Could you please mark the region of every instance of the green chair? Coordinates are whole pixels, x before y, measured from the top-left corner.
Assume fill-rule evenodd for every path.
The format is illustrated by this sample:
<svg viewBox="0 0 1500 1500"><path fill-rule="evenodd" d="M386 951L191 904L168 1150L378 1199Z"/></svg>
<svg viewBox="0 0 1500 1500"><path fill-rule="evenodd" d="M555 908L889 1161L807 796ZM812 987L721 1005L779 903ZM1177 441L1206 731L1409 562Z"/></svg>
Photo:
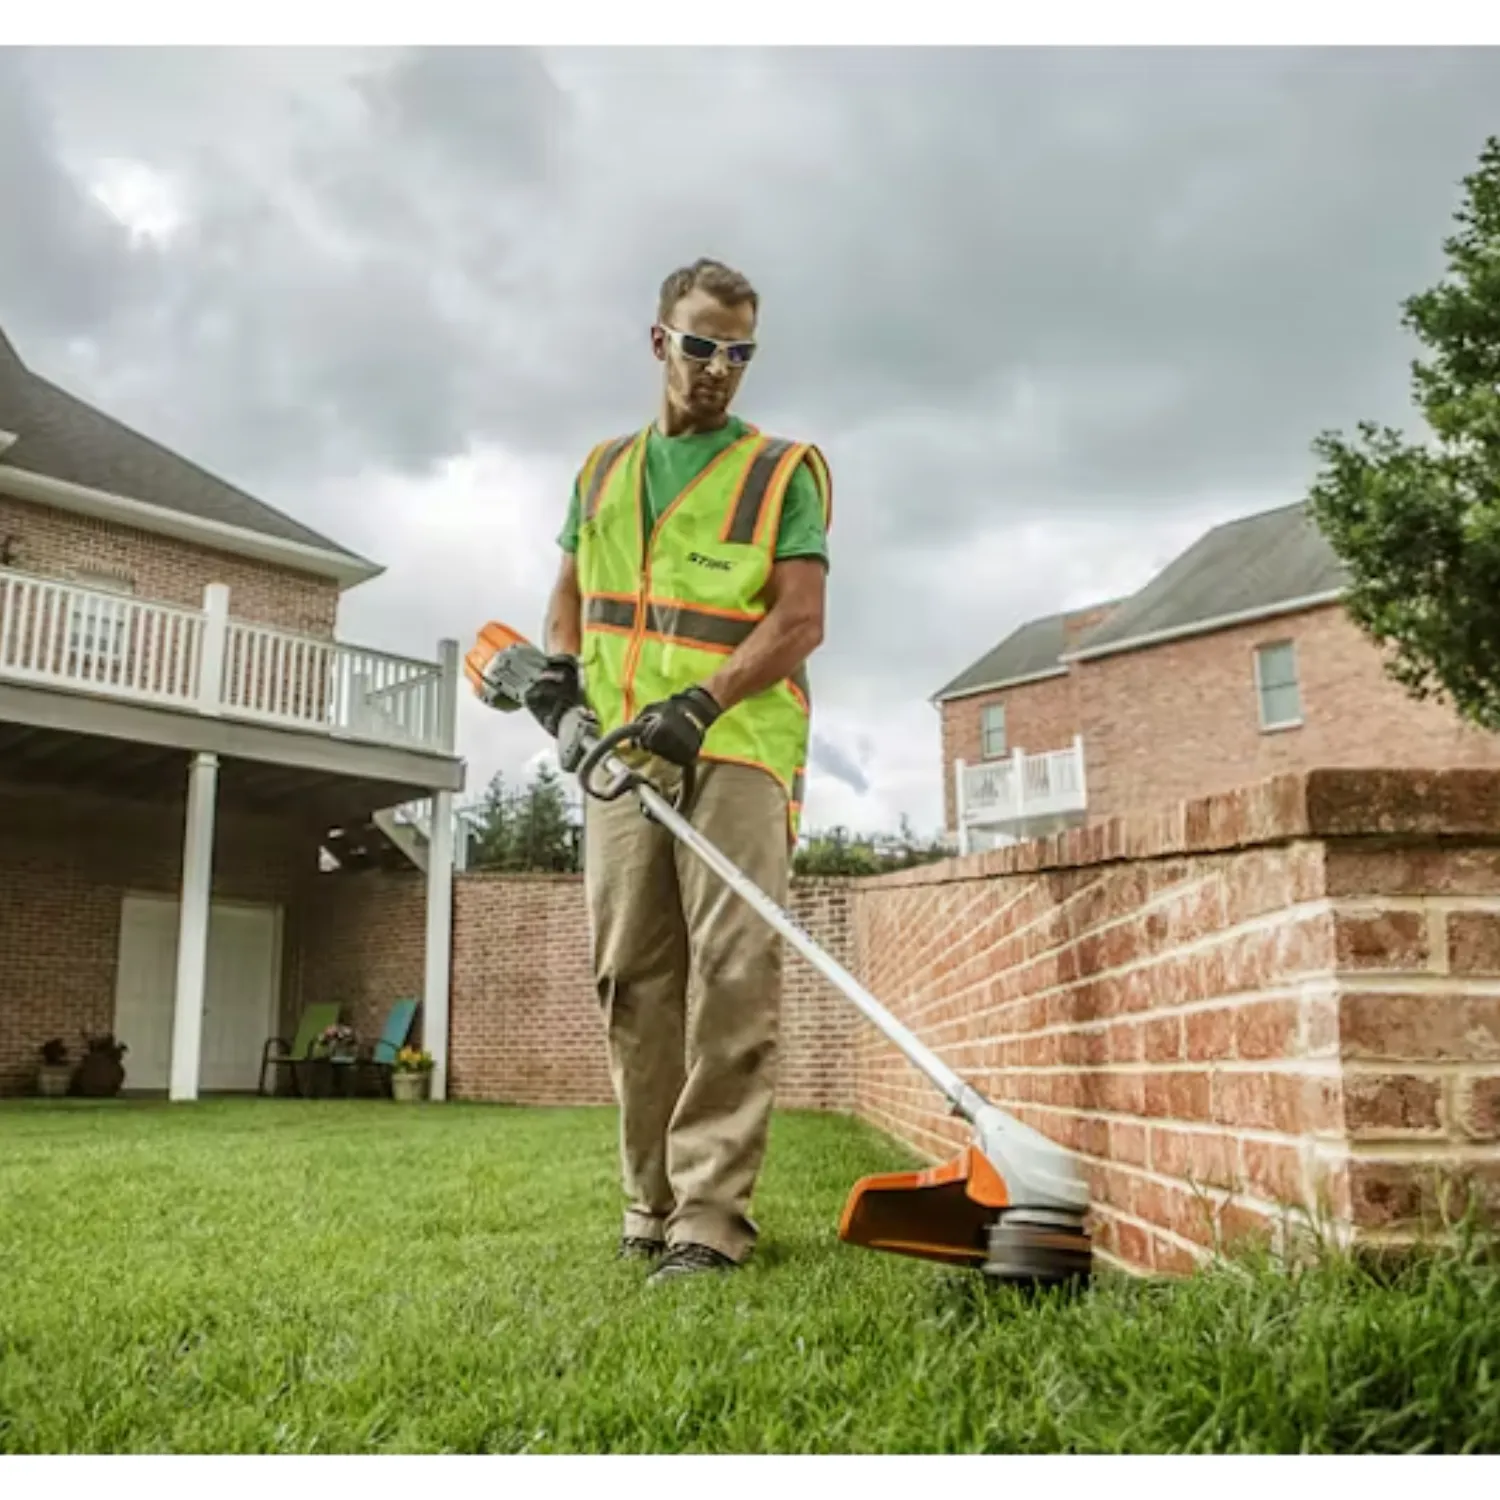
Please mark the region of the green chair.
<svg viewBox="0 0 1500 1500"><path fill-rule="evenodd" d="M258 1094L264 1097L267 1074L272 1068L285 1067L291 1069L293 1085L297 1092L301 1092L298 1067L313 1060L313 1049L322 1032L339 1021L339 1004L319 1002L304 1008L298 1029L292 1043L281 1037L269 1038L263 1048ZM272 1055L272 1048L280 1048L279 1054Z"/></svg>
<svg viewBox="0 0 1500 1500"><path fill-rule="evenodd" d="M407 1043L420 1001L413 998L403 998L393 1004L387 1016L381 1036L373 1045L367 1057L363 1060L367 1069L377 1076L381 1093L387 1091L392 1067L399 1052Z"/></svg>

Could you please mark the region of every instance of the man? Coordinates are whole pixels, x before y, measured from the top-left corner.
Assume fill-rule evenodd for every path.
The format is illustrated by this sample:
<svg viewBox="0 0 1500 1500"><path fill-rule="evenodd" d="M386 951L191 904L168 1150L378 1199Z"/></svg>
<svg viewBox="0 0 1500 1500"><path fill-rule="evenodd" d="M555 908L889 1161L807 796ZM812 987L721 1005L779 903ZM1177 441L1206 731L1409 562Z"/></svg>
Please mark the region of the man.
<svg viewBox="0 0 1500 1500"><path fill-rule="evenodd" d="M545 622L551 669L527 705L554 734L566 709L586 703L602 732L636 721L644 775L671 794L685 765L695 766L698 787L686 815L775 901L784 903L800 813L810 712L804 664L823 637L830 483L822 455L808 444L769 437L730 412L756 344L759 296L743 275L702 258L665 278L650 345L664 372L658 415L643 431L599 443L579 470L560 544L564 554ZM773 1097L782 981L780 939L741 899L628 797L606 803L585 797L584 865L597 991L605 1019L612 1076L622 1115L620 1148L627 1201L620 1253L657 1262L651 1280L743 1265L758 1235L748 1210L764 1155ZM563 767L577 769L578 751L562 744Z"/></svg>

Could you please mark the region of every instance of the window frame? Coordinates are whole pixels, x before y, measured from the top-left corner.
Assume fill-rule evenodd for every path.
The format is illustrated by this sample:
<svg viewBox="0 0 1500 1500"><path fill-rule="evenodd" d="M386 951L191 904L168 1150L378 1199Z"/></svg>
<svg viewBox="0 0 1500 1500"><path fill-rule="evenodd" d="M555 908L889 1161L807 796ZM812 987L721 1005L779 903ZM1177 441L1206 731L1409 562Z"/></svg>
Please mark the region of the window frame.
<svg viewBox="0 0 1500 1500"><path fill-rule="evenodd" d="M1300 665L1296 641L1293 637L1258 642L1252 650L1253 678L1255 687L1258 725L1261 733L1280 733L1303 727L1305 720L1305 708L1300 677ZM1267 719L1267 692L1286 691L1288 687L1296 694L1295 716L1284 719ZM1290 661L1290 679L1285 682L1266 683L1263 671L1267 653L1285 651Z"/></svg>
<svg viewBox="0 0 1500 1500"><path fill-rule="evenodd" d="M984 704L980 711L979 733L980 761L988 761L1002 759L1009 754L1007 714L1005 701L1001 700ZM989 720L993 714L998 714L1000 723L999 732L1002 747L998 752L990 749L992 730Z"/></svg>

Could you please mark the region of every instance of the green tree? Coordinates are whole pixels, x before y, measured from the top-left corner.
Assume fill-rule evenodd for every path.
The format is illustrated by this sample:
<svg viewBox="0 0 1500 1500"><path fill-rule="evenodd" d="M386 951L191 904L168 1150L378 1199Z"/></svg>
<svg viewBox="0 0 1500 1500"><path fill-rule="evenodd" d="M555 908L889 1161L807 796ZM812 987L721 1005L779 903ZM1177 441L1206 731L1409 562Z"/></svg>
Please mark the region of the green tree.
<svg viewBox="0 0 1500 1500"><path fill-rule="evenodd" d="M497 773L490 782L475 817L476 828L469 867L521 872L577 872L581 867L581 832L572 815L558 774L543 766L527 786L507 790L503 775Z"/></svg>
<svg viewBox="0 0 1500 1500"><path fill-rule="evenodd" d="M949 857L952 851L939 839L924 841L917 837L904 814L896 837L855 836L842 826L806 836L794 853L793 866L795 874L805 876L858 876L873 875L933 862Z"/></svg>
<svg viewBox="0 0 1500 1500"><path fill-rule="evenodd" d="M1351 619L1386 652L1386 670L1416 699L1447 697L1462 717L1486 729L1500 730L1500 139L1490 137L1480 155L1478 169L1463 180L1464 200L1454 216L1458 229L1443 241L1448 273L1437 285L1404 301L1402 323L1428 351L1412 362L1412 391L1431 435L1423 444L1408 443L1396 429L1361 422L1356 442L1324 431L1313 446L1325 463L1309 495L1309 508L1351 576L1345 603Z"/></svg>

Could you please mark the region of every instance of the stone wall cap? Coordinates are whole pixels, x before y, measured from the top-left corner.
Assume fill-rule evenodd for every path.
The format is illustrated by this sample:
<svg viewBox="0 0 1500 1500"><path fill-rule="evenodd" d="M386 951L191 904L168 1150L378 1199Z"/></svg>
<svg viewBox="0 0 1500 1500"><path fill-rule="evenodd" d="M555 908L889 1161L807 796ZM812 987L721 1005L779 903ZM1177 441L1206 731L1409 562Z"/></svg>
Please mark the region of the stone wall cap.
<svg viewBox="0 0 1500 1500"><path fill-rule="evenodd" d="M1217 853L1307 839L1335 840L1368 838L1415 843L1444 839L1500 842L1500 767L1449 769L1328 767L1279 774L1252 784L1154 809L1140 810L1024 843L859 880L861 888L889 888L981 880L1135 860Z"/></svg>

